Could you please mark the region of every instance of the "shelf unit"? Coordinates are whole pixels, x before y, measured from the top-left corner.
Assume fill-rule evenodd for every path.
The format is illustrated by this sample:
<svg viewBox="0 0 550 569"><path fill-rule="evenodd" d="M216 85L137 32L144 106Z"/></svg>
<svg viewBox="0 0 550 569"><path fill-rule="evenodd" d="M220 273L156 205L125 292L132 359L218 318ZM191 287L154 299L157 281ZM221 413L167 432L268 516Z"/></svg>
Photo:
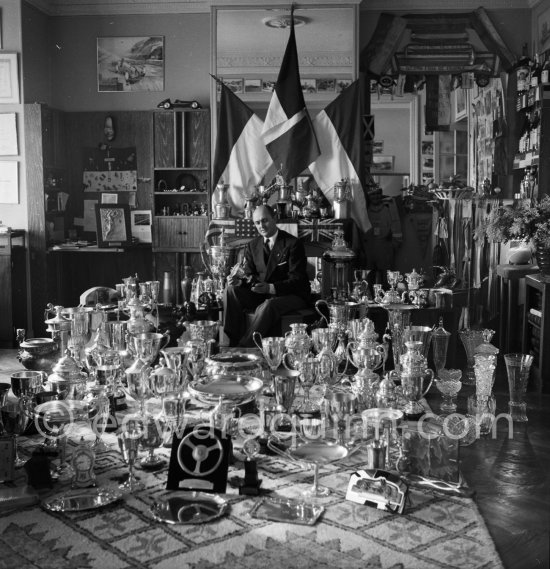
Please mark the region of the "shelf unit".
<svg viewBox="0 0 550 569"><path fill-rule="evenodd" d="M518 146L515 150L513 165L514 191L521 189L522 183L526 176L527 168L534 172L536 167L536 174L533 179L538 188L536 195L528 195L527 197L539 198L550 192L550 84L530 88L527 94L517 97L517 134ZM532 148L520 152L519 143L523 126L531 113L539 113L539 124L538 133L532 136Z"/></svg>
<svg viewBox="0 0 550 569"><path fill-rule="evenodd" d="M534 358L531 373L538 391L550 392L550 354L547 349L550 341L550 281L545 281L541 274L525 276L526 294L524 316L522 352L533 354Z"/></svg>
<svg viewBox="0 0 550 569"><path fill-rule="evenodd" d="M155 112L153 123L154 130L153 215L153 250L157 252L198 252L207 229L211 210L210 201L210 114L208 109L183 109Z"/></svg>

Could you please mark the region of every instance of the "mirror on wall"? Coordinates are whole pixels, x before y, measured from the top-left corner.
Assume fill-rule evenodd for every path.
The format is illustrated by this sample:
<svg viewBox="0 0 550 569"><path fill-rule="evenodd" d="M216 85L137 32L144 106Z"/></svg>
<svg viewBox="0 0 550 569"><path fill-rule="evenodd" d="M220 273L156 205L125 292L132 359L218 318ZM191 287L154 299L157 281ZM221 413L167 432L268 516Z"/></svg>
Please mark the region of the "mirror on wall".
<svg viewBox="0 0 550 569"><path fill-rule="evenodd" d="M234 6L212 7L212 74L219 77L261 117L265 115L278 74L290 31L290 5L268 7ZM347 5L301 5L294 10L296 40L303 91L308 109L312 115L326 106L340 91L357 77L357 19L358 3ZM216 108L218 96L213 84L211 97L212 109Z"/></svg>

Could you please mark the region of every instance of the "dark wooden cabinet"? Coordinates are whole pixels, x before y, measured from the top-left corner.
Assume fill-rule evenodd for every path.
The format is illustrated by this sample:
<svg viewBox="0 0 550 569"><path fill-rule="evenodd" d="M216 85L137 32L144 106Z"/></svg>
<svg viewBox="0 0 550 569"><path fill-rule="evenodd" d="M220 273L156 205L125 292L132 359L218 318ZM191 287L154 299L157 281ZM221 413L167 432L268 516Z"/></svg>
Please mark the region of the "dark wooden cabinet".
<svg viewBox="0 0 550 569"><path fill-rule="evenodd" d="M154 192L153 247L155 251L162 252L178 251L187 252L198 252L206 232L210 211L210 113L207 109L190 110L158 111L154 113L154 165L153 176Z"/></svg>
<svg viewBox="0 0 550 569"><path fill-rule="evenodd" d="M25 232L21 230L15 230L0 234L0 348L10 348L15 346L17 328L27 329L27 289Z"/></svg>
<svg viewBox="0 0 550 569"><path fill-rule="evenodd" d="M546 281L541 274L525 276L526 292L523 329L523 353L531 353L534 357L531 373L538 391L550 392L550 354L548 350L550 339L550 282Z"/></svg>
<svg viewBox="0 0 550 569"><path fill-rule="evenodd" d="M54 240L62 240L65 235L67 211L59 206L59 193L64 190L68 193L68 184L66 166L65 114L42 104L26 104L24 109L28 227L28 242L30 266L30 290L31 322L32 329L27 332L29 336L39 337L45 335L44 310L48 302L56 302L55 287L55 273L47 264L47 248Z"/></svg>

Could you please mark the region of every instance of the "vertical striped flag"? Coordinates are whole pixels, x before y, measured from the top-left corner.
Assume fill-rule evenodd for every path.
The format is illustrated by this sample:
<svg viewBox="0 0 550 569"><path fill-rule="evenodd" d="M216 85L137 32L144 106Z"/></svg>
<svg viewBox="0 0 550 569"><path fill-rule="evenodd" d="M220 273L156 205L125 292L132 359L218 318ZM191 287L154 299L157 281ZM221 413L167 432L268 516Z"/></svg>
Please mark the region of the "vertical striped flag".
<svg viewBox="0 0 550 569"><path fill-rule="evenodd" d="M260 183L272 163L272 159L268 153L261 138L263 122L244 102L219 80L215 78L221 86L218 126L212 179L215 184L222 182L229 185L228 194L228 200L234 214L243 210L246 197L252 195L254 186Z"/></svg>
<svg viewBox="0 0 550 569"><path fill-rule="evenodd" d="M310 163L316 159L320 152L311 120L306 107L300 81L297 49L294 29L293 8L291 8L291 27L290 34L275 87L272 96L263 127L262 138L268 151L272 158L277 169L280 169L285 181L298 175L307 168Z"/></svg>
<svg viewBox="0 0 550 569"><path fill-rule="evenodd" d="M363 141L361 115L361 94L360 83L357 79L316 116L313 123L321 154L308 166L315 180L330 202L334 202L334 186L336 182L346 178L350 184L353 196L353 205L351 209L351 215L360 229L366 232L371 226L367 213L365 192L361 180L361 176L364 171L364 154L361 147Z"/></svg>

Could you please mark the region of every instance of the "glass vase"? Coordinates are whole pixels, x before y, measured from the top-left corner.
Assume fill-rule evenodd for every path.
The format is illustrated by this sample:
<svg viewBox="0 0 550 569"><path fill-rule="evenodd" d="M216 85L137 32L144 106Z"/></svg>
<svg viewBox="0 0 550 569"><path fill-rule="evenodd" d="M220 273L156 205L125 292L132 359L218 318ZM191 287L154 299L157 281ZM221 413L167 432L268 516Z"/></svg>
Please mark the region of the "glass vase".
<svg viewBox="0 0 550 569"><path fill-rule="evenodd" d="M459 331L459 335L463 344L466 353L467 363L466 369L461 382L465 385L476 385L476 376L474 370L474 356L475 350L483 341L483 331L481 330L464 329L464 330Z"/></svg>

